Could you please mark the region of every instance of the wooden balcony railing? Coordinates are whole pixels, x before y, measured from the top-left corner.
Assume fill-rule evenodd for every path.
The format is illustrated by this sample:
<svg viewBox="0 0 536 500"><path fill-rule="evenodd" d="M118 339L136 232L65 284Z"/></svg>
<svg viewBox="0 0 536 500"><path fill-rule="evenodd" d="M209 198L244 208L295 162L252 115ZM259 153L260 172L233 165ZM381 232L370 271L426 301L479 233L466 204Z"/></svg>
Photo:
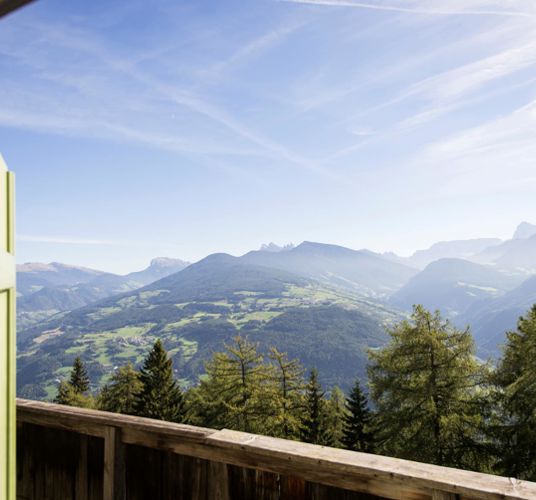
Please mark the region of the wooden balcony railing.
<svg viewBox="0 0 536 500"><path fill-rule="evenodd" d="M259 499L330 499L465 500L536 499L536 483L528 482L373 455L341 450L228 430L215 430L33 401L17 400L18 446L17 472L18 498L26 500L61 500L126 499L130 500L191 499L208 500Z"/></svg>

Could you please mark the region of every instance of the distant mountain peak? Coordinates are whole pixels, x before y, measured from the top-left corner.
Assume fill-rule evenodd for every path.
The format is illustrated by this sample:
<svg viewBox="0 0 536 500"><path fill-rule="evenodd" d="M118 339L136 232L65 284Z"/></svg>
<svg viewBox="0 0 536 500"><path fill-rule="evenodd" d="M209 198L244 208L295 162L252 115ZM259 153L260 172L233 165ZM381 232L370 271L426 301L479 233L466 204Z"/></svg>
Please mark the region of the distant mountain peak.
<svg viewBox="0 0 536 500"><path fill-rule="evenodd" d="M524 221L519 224L513 236L513 240L526 239L536 235L536 225L529 223Z"/></svg>
<svg viewBox="0 0 536 500"><path fill-rule="evenodd" d="M295 246L293 243L289 243L285 245L281 246L278 245L272 242L268 243L270 244L262 244L260 248L260 251L269 252L276 252L287 251L291 250L295 248Z"/></svg>
<svg viewBox="0 0 536 500"><path fill-rule="evenodd" d="M34 262L25 262L27 263L17 265L17 272L57 272L61 270L72 270L85 272L89 273L100 274L103 272L101 271L81 266L70 265L57 262L46 263Z"/></svg>
<svg viewBox="0 0 536 500"><path fill-rule="evenodd" d="M175 258L163 257L157 257L152 259L150 263L150 267L162 267L160 268L169 267L174 267L183 265L185 266L189 264L189 263L180 259Z"/></svg>

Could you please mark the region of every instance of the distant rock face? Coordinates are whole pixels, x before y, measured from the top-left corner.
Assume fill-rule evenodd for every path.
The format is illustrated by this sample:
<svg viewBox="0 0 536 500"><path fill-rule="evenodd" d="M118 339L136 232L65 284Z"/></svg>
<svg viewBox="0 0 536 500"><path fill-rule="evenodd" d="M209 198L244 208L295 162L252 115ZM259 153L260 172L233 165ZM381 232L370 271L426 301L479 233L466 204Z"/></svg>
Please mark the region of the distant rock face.
<svg viewBox="0 0 536 500"><path fill-rule="evenodd" d="M293 243L289 243L285 245L281 246L278 245L272 242L268 243L270 244L262 244L260 248L260 251L267 252L278 252L291 250L296 247Z"/></svg>
<svg viewBox="0 0 536 500"><path fill-rule="evenodd" d="M517 240L518 239L527 239L535 235L536 235L536 225L526 222L522 222L517 228L514 234L513 239Z"/></svg>
<svg viewBox="0 0 536 500"><path fill-rule="evenodd" d="M180 259L171 258L165 257L159 257L152 259L150 263L150 267L159 267L163 268L167 267L178 268L183 268L190 264L189 263Z"/></svg>

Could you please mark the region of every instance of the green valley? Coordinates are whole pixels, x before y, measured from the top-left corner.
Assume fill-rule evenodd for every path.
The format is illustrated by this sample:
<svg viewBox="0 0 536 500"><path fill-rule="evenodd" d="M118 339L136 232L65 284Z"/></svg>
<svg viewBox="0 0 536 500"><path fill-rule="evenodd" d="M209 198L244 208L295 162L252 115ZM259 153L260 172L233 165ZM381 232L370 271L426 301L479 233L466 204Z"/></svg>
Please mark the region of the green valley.
<svg viewBox="0 0 536 500"><path fill-rule="evenodd" d="M55 318L19 333L19 395L30 397L49 398L71 365L75 356L80 356L87 365L93 388L105 384L115 369L129 361L138 366L156 339L160 338L173 358L177 377L186 385L194 383L203 372L205 360L237 334L259 343L262 351L274 346L300 359L305 366L318 368L326 385L338 384L345 387L356 375L365 376L366 349L381 345L385 339L384 325L398 319L398 313L374 301L334 287L284 271L249 264L227 255L219 254L207 258L177 273L138 290L112 297Z"/></svg>

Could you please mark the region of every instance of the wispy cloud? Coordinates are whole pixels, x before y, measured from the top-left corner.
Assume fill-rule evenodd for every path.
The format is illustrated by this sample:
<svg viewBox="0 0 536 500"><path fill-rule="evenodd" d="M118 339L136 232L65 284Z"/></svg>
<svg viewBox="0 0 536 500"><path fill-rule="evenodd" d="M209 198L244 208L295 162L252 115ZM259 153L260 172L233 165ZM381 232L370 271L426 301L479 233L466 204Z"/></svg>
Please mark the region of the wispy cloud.
<svg viewBox="0 0 536 500"><path fill-rule="evenodd" d="M525 17L532 17L532 13L513 10L507 10L499 9L495 10L481 9L476 10L459 8L460 9L430 8L405 6L401 5L393 5L381 3L356 2L349 0L278 0L283 2L292 3L336 7L347 7L383 11L398 12L425 15L479 15L502 16Z"/></svg>
<svg viewBox="0 0 536 500"><path fill-rule="evenodd" d="M164 150L205 155L237 155L268 156L279 161L285 161L301 169L335 179L334 175L314 161L260 132L231 114L222 107L210 102L210 97L200 95L189 87L172 80L167 80L145 71L133 60L119 56L93 33L83 30L35 22L30 24L33 31L54 47L95 58L108 76L107 81L92 82L84 72L78 77L71 75L65 77L61 71L44 69L41 60L27 51L12 54L39 72L40 77L55 80L62 86L70 86L80 93L100 102L87 107L79 116L71 112L64 112L62 105L52 105L54 98L50 99L51 106L42 113L36 112L35 103L28 108L25 100L19 100L22 105L18 110L7 102L7 108L0 115L0 124L69 133L88 134L95 137L107 137L141 143ZM301 20L284 26L258 38L241 48L229 59L215 65L208 71L214 76L228 70L274 45L303 25L305 21ZM206 134L208 127L192 140L192 127L184 127L185 119L184 110L202 117L234 134L235 139L220 145ZM145 114L154 115L155 130L148 122L130 119L136 112L130 108L134 102L138 108L145 106ZM142 94L124 90L125 80L139 84L143 90ZM183 119L179 122L172 123L173 109L177 109ZM104 108L98 104L105 102L113 102L104 115L99 111ZM174 131L178 123L179 129Z"/></svg>
<svg viewBox="0 0 536 500"><path fill-rule="evenodd" d="M217 62L202 69L199 74L202 79L209 79L213 83L230 71L239 67L248 62L254 60L265 52L282 43L291 35L308 23L306 19L299 19L301 20L289 22L257 37L241 46L226 59Z"/></svg>

